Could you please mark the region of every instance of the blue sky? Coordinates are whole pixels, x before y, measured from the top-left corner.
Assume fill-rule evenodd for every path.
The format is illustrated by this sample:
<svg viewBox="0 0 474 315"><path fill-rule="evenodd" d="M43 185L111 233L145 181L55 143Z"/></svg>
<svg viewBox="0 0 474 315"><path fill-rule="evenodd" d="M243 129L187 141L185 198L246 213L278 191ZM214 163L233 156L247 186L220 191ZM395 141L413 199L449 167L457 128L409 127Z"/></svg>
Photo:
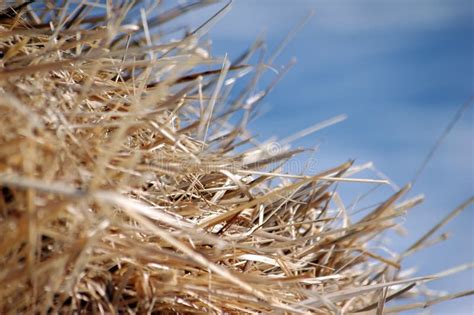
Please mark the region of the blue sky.
<svg viewBox="0 0 474 315"><path fill-rule="evenodd" d="M227 53L231 59L248 47L259 34L264 31L269 53L309 11L315 10L315 15L295 37L274 64L283 66L294 56L298 62L266 99L262 107L263 115L249 126L252 131L259 134L261 140L274 136L282 138L318 122L343 113L349 117L346 121L297 141L293 146L318 147L312 171L316 172L354 157L358 163L371 162L401 187L411 179L427 153L461 104L474 94L473 57L473 5L471 1L457 0L378 1L366 0L353 1L283 0L236 0L231 11L213 28L208 37L212 40L212 53L222 56ZM424 193L427 201L410 212L403 225L408 231L407 237L394 239L390 247L400 250L411 244L406 238L416 239L474 192L473 171L473 110L472 105L446 139L415 186L411 195ZM452 231L450 239L445 243L426 250L405 261L404 266L418 266L418 275L434 273L459 264L474 261L474 219L472 206L441 231ZM471 290L474 285L474 272L468 271L449 278L431 283L429 288L451 291ZM464 298L431 308L434 313L451 314L472 314L474 310L473 298ZM343 200L349 205L353 196L369 189L361 184L344 188ZM385 189L367 199L367 204L379 201L381 196L388 196L391 190ZM215 6L202 11L203 16L217 10ZM190 18L197 20L202 16L198 15Z"/></svg>
<svg viewBox="0 0 474 315"><path fill-rule="evenodd" d="M360 164L370 161L398 185L402 186L411 180L426 155L461 104L474 94L474 46L473 3L467 0L396 0L323 1L319 0L235 0L231 11L214 27L206 38L212 41L212 55L222 56L227 54L231 60L252 44L259 34L264 33L270 55L290 30L312 10L316 13L274 62L276 69L296 57L297 63L264 101L260 109L263 114L250 124L250 129L263 141L271 137L283 138L316 123L340 114L348 114L348 120L297 141L292 146L318 149L308 172L315 173L353 158ZM472 105L446 139L411 192L411 196L422 193L427 197L424 204L412 210L401 224L409 233L404 237L394 237L388 247L397 250L404 250L452 210L474 193L473 112ZM404 261L404 267L416 266L418 275L432 274L457 265L474 261L474 210L471 206L461 215L448 224L441 232L451 231L451 237L448 241L423 251ZM428 284L431 289L454 292L474 288L474 272L468 271ZM474 314L474 298L469 297L432 307L431 311L436 314ZM341 187L343 201L348 204L371 187L361 184L349 184ZM219 4L186 16L183 25L197 25L218 10L224 4ZM359 204L359 208L378 202L394 191L385 186ZM259 86L263 89L272 76L270 71ZM292 164L294 172L302 171L302 163ZM301 156L299 161L309 158L309 154Z"/></svg>

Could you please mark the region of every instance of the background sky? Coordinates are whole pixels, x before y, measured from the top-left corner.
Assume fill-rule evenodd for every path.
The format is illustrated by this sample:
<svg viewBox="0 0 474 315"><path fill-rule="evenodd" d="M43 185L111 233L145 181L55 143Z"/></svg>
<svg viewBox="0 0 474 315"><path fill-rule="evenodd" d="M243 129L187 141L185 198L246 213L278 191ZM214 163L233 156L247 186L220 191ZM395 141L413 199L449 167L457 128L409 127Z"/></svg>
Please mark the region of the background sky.
<svg viewBox="0 0 474 315"><path fill-rule="evenodd" d="M426 155L462 103L474 94L473 27L474 8L471 0L384 0L335 1L305 0L236 0L231 11L216 25L209 35L212 40L212 53L221 56L227 53L232 60L263 32L270 52L275 49L288 32L311 11L315 9L315 15L295 37L274 64L283 65L296 56L297 63L265 100L262 108L265 113L249 126L252 131L258 133L261 141L274 135L281 139L313 124L340 114L347 114L349 118L344 122L297 141L295 145L318 149L311 172L316 172L354 158L358 164L370 161L397 184L402 186L411 180ZM408 231L406 238L397 238L388 246L397 250L403 250L456 207L473 194L473 140L473 110L472 105L445 140L413 189L412 195L424 193L427 200L408 214L403 225ZM448 241L428 249L404 261L404 267L418 266L418 276L435 273L460 264L474 261L473 247L474 210L472 206L441 230L453 232ZM455 292L474 288L474 272L468 271L429 284L432 289ZM430 309L434 314L474 314L474 298L469 297L445 303ZM365 185L351 184L342 191L345 204L350 204L353 196L368 191ZM377 203L378 194L384 193L385 198L391 192L386 188L369 198L365 204ZM199 19L216 11L222 4L201 11L202 16L196 15L191 19Z"/></svg>

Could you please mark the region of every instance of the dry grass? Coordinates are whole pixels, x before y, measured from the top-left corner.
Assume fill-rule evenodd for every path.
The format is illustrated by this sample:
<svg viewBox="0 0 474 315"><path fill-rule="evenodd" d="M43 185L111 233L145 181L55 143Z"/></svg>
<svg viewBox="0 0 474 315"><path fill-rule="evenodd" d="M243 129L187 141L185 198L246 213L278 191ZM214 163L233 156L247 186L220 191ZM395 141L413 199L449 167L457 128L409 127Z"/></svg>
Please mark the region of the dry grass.
<svg viewBox="0 0 474 315"><path fill-rule="evenodd" d="M438 228L473 202L472 197L405 252L391 255L377 249L373 239L397 225L399 217L420 202L421 198L398 202L411 187L406 186L382 203L368 210L363 219L353 222L335 189L335 183L356 181L374 185L387 184L386 180L361 179L352 177L365 168L346 163L312 176L280 174L282 165L300 151L285 149L290 141L339 120L326 122L287 139L281 147L258 143L246 130L247 121L254 115L256 104L273 88L274 82L259 94L255 92L255 84L265 68L262 64L248 65L250 58L262 50L260 41L235 61L210 57L199 40L220 13L195 30L173 41L157 30L182 15L211 1L202 1L180 8L146 10L130 1L122 5L83 3L68 2L57 8L53 0L35 4L35 10L19 6L15 12L3 8L0 17L0 49L2 53L0 76L0 303L0 314L35 313L257 313L387 313L425 306L471 293L467 292L433 298L423 303L389 306L385 301L420 294L419 284L471 267L461 266L440 274L414 278L405 277L400 267L403 258L436 241L431 238ZM244 74L249 78L241 90L229 91Z"/></svg>

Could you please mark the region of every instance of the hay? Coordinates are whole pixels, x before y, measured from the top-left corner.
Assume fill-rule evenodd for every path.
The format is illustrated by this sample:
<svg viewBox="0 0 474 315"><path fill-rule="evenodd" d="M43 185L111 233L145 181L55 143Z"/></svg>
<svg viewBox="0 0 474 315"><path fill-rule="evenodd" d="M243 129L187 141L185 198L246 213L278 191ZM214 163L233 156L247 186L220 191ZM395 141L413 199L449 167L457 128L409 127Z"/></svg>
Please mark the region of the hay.
<svg viewBox="0 0 474 315"><path fill-rule="evenodd" d="M386 301L419 294L418 285L470 267L462 266L440 274L414 278L404 275L400 266L403 258L430 244L432 236L442 224L474 201L469 200L407 251L393 255L376 250L371 241L385 231L397 226L398 218L422 200L415 198L399 203L400 198L411 188L406 186L353 223L334 187L335 183L350 181L385 184L386 180L360 179L351 176L364 169L349 162L311 176L282 174L282 165L300 151L259 143L246 132L246 122L254 115L256 105L272 89L274 83L261 93L255 93L255 85L264 67L260 64L249 66L249 59L262 48L259 41L235 61L211 57L199 39L222 12L180 39L155 31L167 23L212 1L200 1L176 8L147 10L130 1L119 5L67 2L58 8L53 0L34 4L33 9L21 5L12 9L0 8L0 48L1 52L0 93L0 303L0 314L89 313L125 314L132 313L314 313L393 312L425 306L473 292L462 292L414 304L387 306ZM244 75L251 77L241 90L229 92ZM317 130L318 126L301 134Z"/></svg>

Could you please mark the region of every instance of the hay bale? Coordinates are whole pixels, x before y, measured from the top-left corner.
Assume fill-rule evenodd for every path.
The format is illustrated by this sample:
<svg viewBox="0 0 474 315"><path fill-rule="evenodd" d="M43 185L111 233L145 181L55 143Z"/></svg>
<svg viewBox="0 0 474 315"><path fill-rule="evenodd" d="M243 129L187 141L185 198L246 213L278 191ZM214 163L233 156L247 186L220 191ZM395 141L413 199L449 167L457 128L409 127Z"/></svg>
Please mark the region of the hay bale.
<svg viewBox="0 0 474 315"><path fill-rule="evenodd" d="M267 91L254 96L252 83L232 95L229 90L240 77L251 74L251 83L260 76L259 65L252 67L246 63L260 47L258 43L236 61L211 57L198 40L211 21L180 39L168 40L155 29L192 10L211 2L203 1L162 11L145 11L132 1L117 5L65 4L57 8L54 1L44 1L29 9L24 4L12 9L3 7L0 16L0 232L0 313L196 313L339 313L381 311L385 301L417 293L412 287L438 276L411 278L402 276L400 264L402 258L422 247L427 238L421 240L404 253L391 257L371 252L371 240L397 224L397 219L421 200L415 199L396 204L409 188L405 187L356 222L352 222L333 187L336 182L356 180L349 177L358 170L349 162L312 176L280 175L281 165L300 151L280 148L276 152L255 141L246 130L246 121ZM239 112L244 117L239 124L231 123ZM239 149L250 143L251 149Z"/></svg>

